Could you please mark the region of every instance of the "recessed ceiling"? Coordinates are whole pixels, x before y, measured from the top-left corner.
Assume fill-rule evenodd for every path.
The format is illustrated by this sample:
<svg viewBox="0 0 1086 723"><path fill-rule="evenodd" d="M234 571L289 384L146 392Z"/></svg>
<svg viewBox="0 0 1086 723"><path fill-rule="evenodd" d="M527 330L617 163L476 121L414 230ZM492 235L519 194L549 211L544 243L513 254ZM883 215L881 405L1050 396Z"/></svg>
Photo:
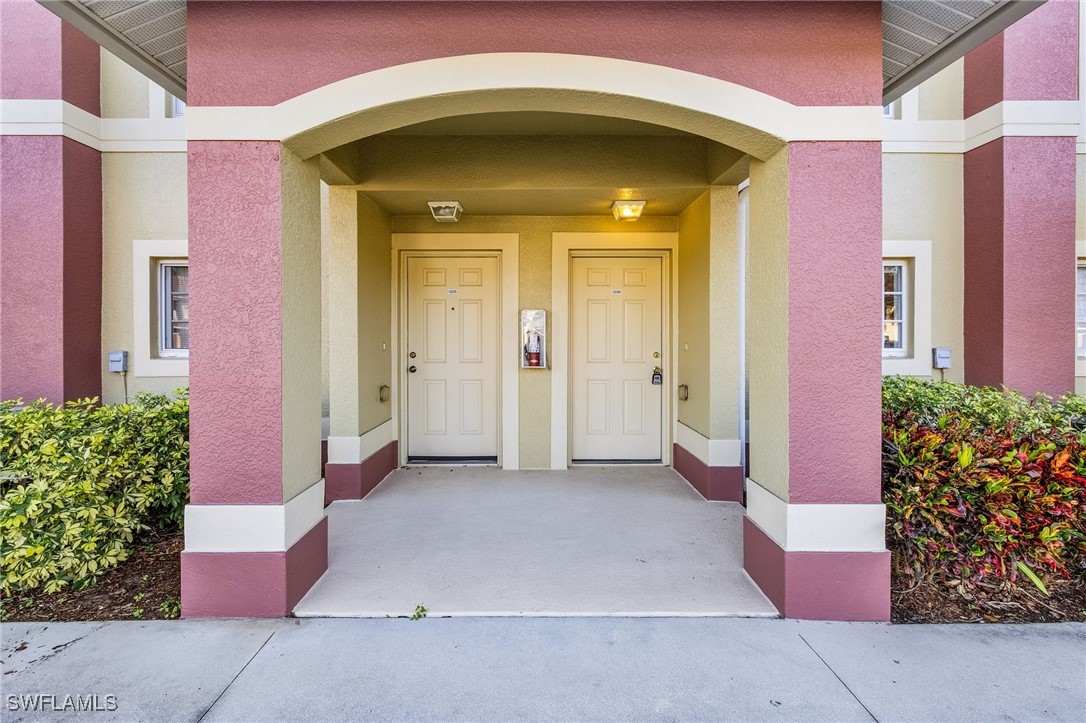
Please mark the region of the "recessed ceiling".
<svg viewBox="0 0 1086 723"><path fill-rule="evenodd" d="M883 0L883 63L884 103L895 99L1042 4L1046 0ZM186 0L37 0L42 4L89 35L106 48L179 97L186 98Z"/></svg>

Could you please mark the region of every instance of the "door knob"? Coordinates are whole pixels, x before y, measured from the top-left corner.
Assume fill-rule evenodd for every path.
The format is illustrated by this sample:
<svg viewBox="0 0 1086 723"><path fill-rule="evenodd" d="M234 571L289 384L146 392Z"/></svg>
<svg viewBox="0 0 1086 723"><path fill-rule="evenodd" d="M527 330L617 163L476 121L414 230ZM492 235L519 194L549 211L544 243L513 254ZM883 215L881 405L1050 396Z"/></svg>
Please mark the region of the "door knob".
<svg viewBox="0 0 1086 723"><path fill-rule="evenodd" d="M408 372L410 373L414 373L417 371L417 367L413 365L408 367Z"/></svg>

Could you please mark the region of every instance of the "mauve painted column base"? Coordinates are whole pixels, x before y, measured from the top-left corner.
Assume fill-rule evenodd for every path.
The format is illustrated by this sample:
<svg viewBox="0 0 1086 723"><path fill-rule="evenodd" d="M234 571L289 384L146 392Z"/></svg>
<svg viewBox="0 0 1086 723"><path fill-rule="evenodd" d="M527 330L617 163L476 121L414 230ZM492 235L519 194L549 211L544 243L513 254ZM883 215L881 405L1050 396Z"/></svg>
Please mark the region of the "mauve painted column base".
<svg viewBox="0 0 1086 723"><path fill-rule="evenodd" d="M744 569L785 618L850 621L888 621L890 617L890 555L889 551L861 552L784 551L749 518L744 518Z"/></svg>
<svg viewBox="0 0 1086 723"><path fill-rule="evenodd" d="M363 499L398 466L398 442L394 440L359 464L345 464L329 463L325 465L325 506L336 500Z"/></svg>
<svg viewBox="0 0 1086 723"><path fill-rule="evenodd" d="M182 616L187 618L204 617L283 617L290 614L294 607L325 572L328 565L328 518L324 518L285 552L183 552L181 558L181 580Z"/></svg>
<svg viewBox="0 0 1086 723"><path fill-rule="evenodd" d="M698 493L708 500L721 501L744 502L744 473L742 467L710 467L689 451L676 443L673 447L673 469L691 484Z"/></svg>

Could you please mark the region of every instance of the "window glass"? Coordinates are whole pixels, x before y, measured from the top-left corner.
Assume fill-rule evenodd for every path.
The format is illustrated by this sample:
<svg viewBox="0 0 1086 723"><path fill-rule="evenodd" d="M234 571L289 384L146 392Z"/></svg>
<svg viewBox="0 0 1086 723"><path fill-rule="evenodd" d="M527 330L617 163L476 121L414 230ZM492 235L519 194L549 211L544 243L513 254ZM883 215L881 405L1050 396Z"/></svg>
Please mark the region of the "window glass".
<svg viewBox="0 0 1086 723"><path fill-rule="evenodd" d="M904 263L896 262L887 262L883 264L884 277L883 310L883 354L891 356L903 356L905 352L905 269Z"/></svg>
<svg viewBox="0 0 1086 723"><path fill-rule="evenodd" d="M161 350L166 355L179 352L187 352L189 345L189 284L188 265L181 263L162 263L161 286L162 331Z"/></svg>
<svg viewBox="0 0 1086 723"><path fill-rule="evenodd" d="M1080 357L1086 357L1086 264L1077 266L1076 289L1076 355Z"/></svg>

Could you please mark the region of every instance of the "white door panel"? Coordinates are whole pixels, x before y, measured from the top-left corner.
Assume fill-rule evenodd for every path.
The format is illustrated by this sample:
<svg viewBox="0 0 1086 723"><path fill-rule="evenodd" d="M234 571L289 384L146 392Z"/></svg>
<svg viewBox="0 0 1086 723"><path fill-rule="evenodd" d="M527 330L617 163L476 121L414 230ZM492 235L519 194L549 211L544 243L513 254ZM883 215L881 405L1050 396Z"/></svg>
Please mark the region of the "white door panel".
<svg viewBox="0 0 1086 723"><path fill-rule="evenodd" d="M413 256L407 260L407 343L402 363L416 371L407 373L408 458L459 457L496 458L498 445L499 368L498 363L498 310L499 304L498 259L491 257L457 258Z"/></svg>
<svg viewBox="0 0 1086 723"><path fill-rule="evenodd" d="M604 460L660 460L663 405L662 385L652 384L653 370L664 363L662 259L656 257L598 258L576 257L571 262L571 358L572 458L577 461Z"/></svg>

